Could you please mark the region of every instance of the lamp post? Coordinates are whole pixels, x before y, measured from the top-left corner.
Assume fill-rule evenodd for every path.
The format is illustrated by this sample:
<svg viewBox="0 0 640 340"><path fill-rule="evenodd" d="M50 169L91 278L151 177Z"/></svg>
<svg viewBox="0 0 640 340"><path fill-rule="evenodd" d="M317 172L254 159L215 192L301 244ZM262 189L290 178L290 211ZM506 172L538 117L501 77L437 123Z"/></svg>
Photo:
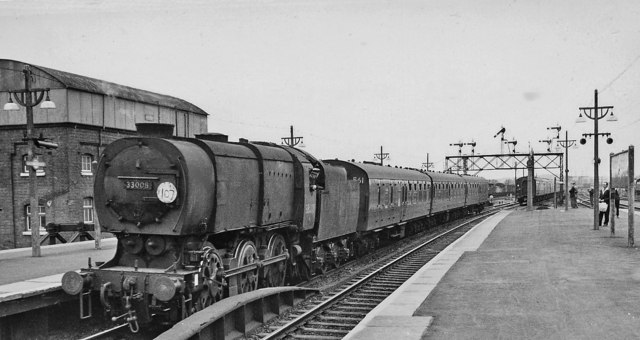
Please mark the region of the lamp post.
<svg viewBox="0 0 640 340"><path fill-rule="evenodd" d="M433 165L433 162L429 162L429 153L427 153L427 159L426 163L422 163L422 167L426 169L426 171L430 171L430 169Z"/></svg>
<svg viewBox="0 0 640 340"><path fill-rule="evenodd" d="M568 197L569 197L568 191L569 179L569 169L568 148L575 144L575 140L568 140L568 131L565 131L565 139L556 141L560 144L560 146L565 148L565 183L564 187L565 205L565 211L568 211L569 207Z"/></svg>
<svg viewBox="0 0 640 340"><path fill-rule="evenodd" d="M380 160L380 165L383 166L383 164L384 160L389 158L389 153L385 153L383 152L383 148L381 145L380 149L380 153L378 154L374 154L374 156L375 158Z"/></svg>
<svg viewBox="0 0 640 340"><path fill-rule="evenodd" d="M594 121L594 134L585 134L595 136L594 141L594 197L596 192L599 192L599 165L600 161L598 153L598 136L603 134L598 133L598 121L608 115L611 109L611 113L607 121L616 121L617 119L613 114L613 106L598 106L598 92L596 88L594 92L594 107L580 107L579 109L581 112L575 123L582 123L586 122L586 118L582 115L583 113L588 118ZM599 210L598 204L596 204L594 199L593 209L594 217L594 230L598 230ZM582 138L580 142L585 145L586 139ZM612 141L610 137L607 141L610 145Z"/></svg>
<svg viewBox="0 0 640 340"><path fill-rule="evenodd" d="M37 137L33 131L34 127L33 116L33 107L41 103L41 108L46 109L55 109L55 104L49 99L49 89L31 88L31 82L32 72L30 66L26 65L22 71L24 75L25 83L24 89L16 90L9 90L9 102L4 105L3 109L7 111L16 111L20 110L20 106L26 107L26 133L24 138L27 143L28 162L29 176L30 220L32 251L32 257L41 257L41 252L39 239L40 237L40 227L38 222L39 208L37 195L36 166L44 164L34 159L34 148ZM15 100L18 104L14 103L12 99L12 95ZM47 95L45 100L43 101L45 93Z"/></svg>
<svg viewBox="0 0 640 340"><path fill-rule="evenodd" d="M290 137L283 137L281 138L283 143L291 147L294 147L303 142L302 141L303 137L294 137L293 126L290 126ZM301 144L300 147L304 147L304 144Z"/></svg>

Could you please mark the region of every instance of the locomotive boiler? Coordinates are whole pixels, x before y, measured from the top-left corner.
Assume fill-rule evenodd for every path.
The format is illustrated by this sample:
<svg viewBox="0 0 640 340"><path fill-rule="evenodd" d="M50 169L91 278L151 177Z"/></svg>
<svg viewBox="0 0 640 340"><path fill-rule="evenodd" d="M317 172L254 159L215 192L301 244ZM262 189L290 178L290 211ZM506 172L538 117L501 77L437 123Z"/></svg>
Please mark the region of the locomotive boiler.
<svg viewBox="0 0 640 340"><path fill-rule="evenodd" d="M116 253L110 261L63 275L62 286L67 293L80 296L81 311L86 297L97 293L104 309L112 319L127 321L134 332L142 324L152 322L172 324L226 297L265 287L279 286L303 280L371 250L386 241L419 231L437 222L481 210L487 202L488 182L482 178L430 172L335 160L320 161L307 153L291 147L259 142L229 142L225 135L207 134L189 138L171 138L169 129L165 136L121 138L107 146L100 158L95 178L94 192L97 216L102 230L114 234L118 240Z"/></svg>

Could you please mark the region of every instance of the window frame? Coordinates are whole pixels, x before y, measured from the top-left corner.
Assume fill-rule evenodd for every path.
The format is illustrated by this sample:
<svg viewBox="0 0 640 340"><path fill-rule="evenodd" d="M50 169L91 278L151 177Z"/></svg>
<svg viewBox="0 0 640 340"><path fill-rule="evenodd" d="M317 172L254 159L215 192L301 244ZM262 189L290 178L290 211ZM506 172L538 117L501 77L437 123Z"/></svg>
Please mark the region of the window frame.
<svg viewBox="0 0 640 340"><path fill-rule="evenodd" d="M94 224L94 201L93 197L84 197L82 202L83 214L83 223L88 224ZM86 219L89 215L90 219ZM87 202L89 202L88 206Z"/></svg>
<svg viewBox="0 0 640 340"><path fill-rule="evenodd" d="M94 157L92 154L88 153L82 153L80 162L81 168L81 175L86 176L92 176L93 174L93 169L92 171L93 165ZM88 158L88 163L84 160ZM86 165L88 165L88 169L86 169Z"/></svg>
<svg viewBox="0 0 640 340"><path fill-rule="evenodd" d="M44 205L38 205L39 226L40 230L44 230L46 225L46 209ZM31 206L32 205L28 204L24 206L24 211L26 226L25 230L28 232L31 232L31 214L32 216L31 210Z"/></svg>
<svg viewBox="0 0 640 340"><path fill-rule="evenodd" d="M23 177L28 177L29 175L29 166L25 164L28 160L28 154L23 154L21 162L21 167L20 176ZM37 177L41 177L46 175L46 174L43 168L40 168L35 171Z"/></svg>

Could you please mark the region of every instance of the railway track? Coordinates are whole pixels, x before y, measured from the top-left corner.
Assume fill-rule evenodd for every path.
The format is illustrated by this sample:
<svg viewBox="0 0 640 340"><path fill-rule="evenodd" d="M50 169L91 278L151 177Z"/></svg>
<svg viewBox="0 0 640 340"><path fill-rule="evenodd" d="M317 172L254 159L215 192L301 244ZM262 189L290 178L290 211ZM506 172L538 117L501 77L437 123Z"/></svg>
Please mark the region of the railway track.
<svg viewBox="0 0 640 340"><path fill-rule="evenodd" d="M628 209L628 204L624 203L621 200L620 204L620 208L624 209ZM640 211L640 206L639 208L638 203L634 202L634 211Z"/></svg>
<svg viewBox="0 0 640 340"><path fill-rule="evenodd" d="M589 200L589 197L586 195L579 195L578 198L578 204L583 206L586 207L591 208L593 207ZM620 199L620 208L623 209L628 209L628 205L624 199ZM640 207L638 203L634 203L634 211L640 211Z"/></svg>
<svg viewBox="0 0 640 340"><path fill-rule="evenodd" d="M482 220L498 211L497 209L490 213L464 222L455 227L432 238L403 254L397 255L395 259L376 268L371 268L346 284L334 290L308 300L288 314L288 319L283 319L262 329L262 332L248 337L254 339L313 339L320 340L341 339L353 329L367 314L400 286L417 271L453 242Z"/></svg>
<svg viewBox="0 0 640 340"><path fill-rule="evenodd" d="M344 284L335 286L324 293L307 300L300 306L296 306L286 314L286 318L278 319L279 324L272 324L261 329L260 333L249 336L253 339L263 338L268 339L340 339L359 323L364 316L395 290L420 268L450 244L465 233L481 220L502 209L509 208L518 204L501 204L487 210L483 214L463 222L433 237L407 252L401 251L393 253L391 262L379 260L387 265L376 264L361 272ZM82 334L82 340L105 339L154 339L159 333L146 331L134 334L128 331L127 323L110 328L101 330L91 335ZM313 286L313 279L299 286ZM289 328L297 326L297 330L278 330L283 327ZM337 269L320 276L330 275ZM285 336L278 336L282 331ZM313 333L320 333L319 337Z"/></svg>
<svg viewBox="0 0 640 340"><path fill-rule="evenodd" d="M120 332L122 332L122 329L127 328L129 324L123 324L116 326L99 332L95 334L85 337L79 340L91 340L104 339L111 338L115 336L117 337Z"/></svg>

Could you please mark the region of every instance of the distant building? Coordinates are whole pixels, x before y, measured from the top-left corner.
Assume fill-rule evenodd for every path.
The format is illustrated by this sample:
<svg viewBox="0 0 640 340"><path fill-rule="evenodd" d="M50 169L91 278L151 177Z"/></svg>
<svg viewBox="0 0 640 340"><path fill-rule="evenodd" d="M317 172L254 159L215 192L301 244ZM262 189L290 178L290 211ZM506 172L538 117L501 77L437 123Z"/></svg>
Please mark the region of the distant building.
<svg viewBox="0 0 640 340"><path fill-rule="evenodd" d="M119 138L136 134L136 123L163 123L174 124L174 136L190 137L207 132L207 113L192 104L180 99L35 65L30 65L33 75L31 82L33 88L50 88L50 98L57 108L44 110L36 106L33 110L35 133L60 145L56 150L36 149L40 160L46 162L46 167L37 172L37 195L40 203L36 210L29 206L27 155L27 144L23 139L26 123L26 112L23 106L20 111L7 111L1 110L9 100L9 91L23 89L25 85L23 70L27 64L17 61L0 59L0 249L31 246L31 232L28 221L34 216L39 219L41 228L48 223L94 223L93 206L93 171L98 157L106 145ZM47 234L41 229L40 235Z"/></svg>

